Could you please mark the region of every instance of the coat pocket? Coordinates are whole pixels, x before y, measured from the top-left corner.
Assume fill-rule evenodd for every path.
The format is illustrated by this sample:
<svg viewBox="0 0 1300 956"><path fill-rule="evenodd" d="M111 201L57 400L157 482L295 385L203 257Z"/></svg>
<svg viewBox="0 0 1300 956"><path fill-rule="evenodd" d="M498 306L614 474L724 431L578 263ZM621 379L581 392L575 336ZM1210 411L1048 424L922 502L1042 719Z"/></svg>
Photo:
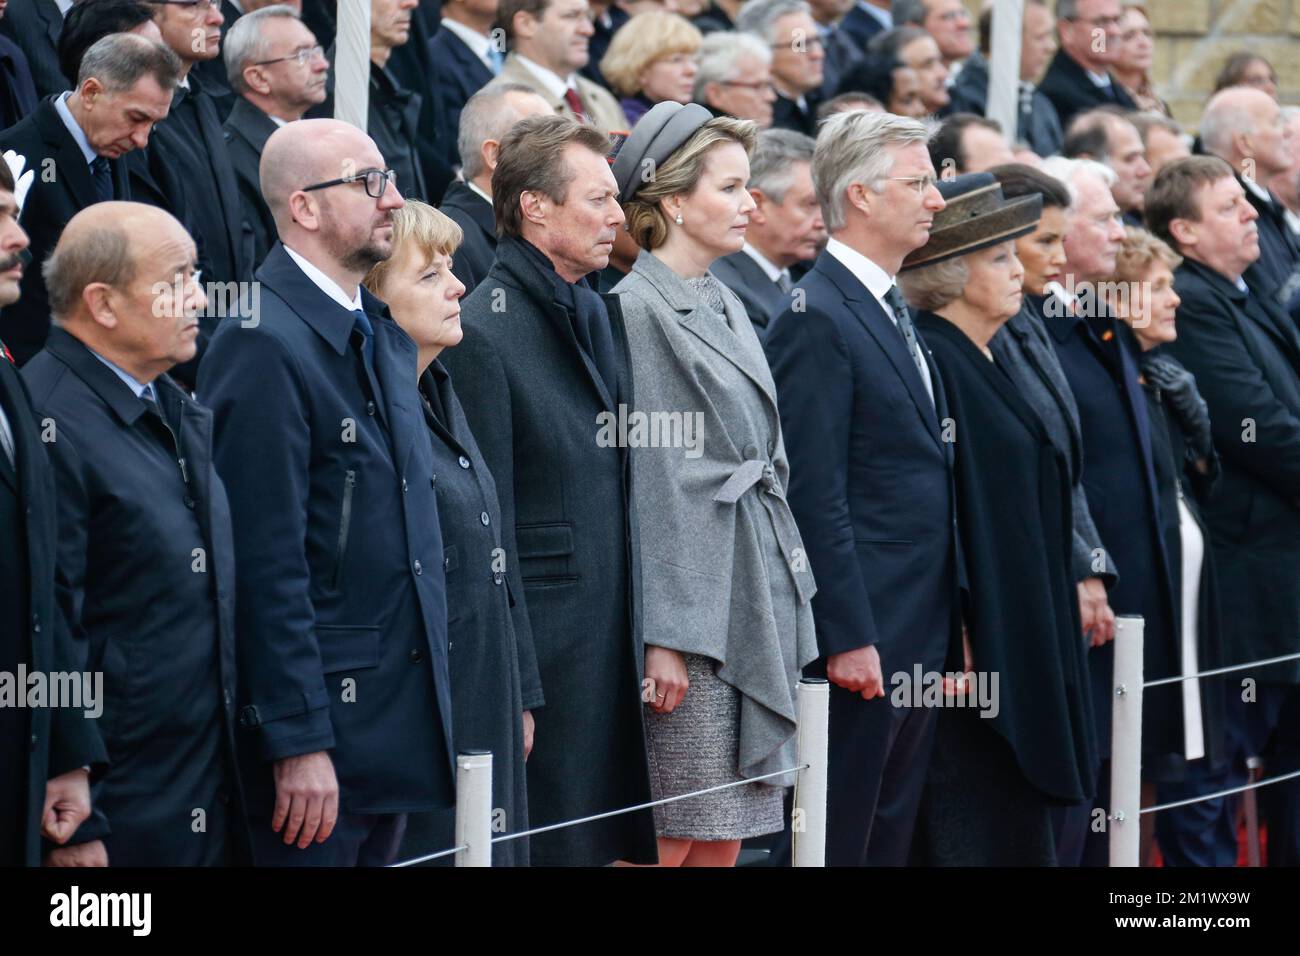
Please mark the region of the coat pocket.
<svg viewBox="0 0 1300 956"><path fill-rule="evenodd" d="M333 588L337 590L341 587L352 512L352 502L356 481L356 472L349 468L345 473L338 535L332 584Z"/></svg>
<svg viewBox="0 0 1300 956"><path fill-rule="evenodd" d="M315 630L322 663L322 672L326 674L363 669L378 666L380 658L380 635L378 626L318 625Z"/></svg>
<svg viewBox="0 0 1300 956"><path fill-rule="evenodd" d="M555 522L516 526L516 540L519 556L521 577L530 589L535 585L544 586L577 581L570 563L575 550L572 525L568 522Z"/></svg>

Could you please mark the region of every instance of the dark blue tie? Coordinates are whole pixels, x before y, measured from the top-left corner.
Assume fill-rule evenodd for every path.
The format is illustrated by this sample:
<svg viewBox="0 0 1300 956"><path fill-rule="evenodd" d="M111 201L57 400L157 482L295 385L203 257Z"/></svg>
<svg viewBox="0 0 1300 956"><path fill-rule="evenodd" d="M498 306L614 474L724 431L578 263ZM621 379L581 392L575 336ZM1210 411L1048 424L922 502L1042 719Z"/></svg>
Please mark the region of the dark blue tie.
<svg viewBox="0 0 1300 956"><path fill-rule="evenodd" d="M111 201L114 197L112 172L108 160L98 155L90 165L95 187L97 201Z"/></svg>
<svg viewBox="0 0 1300 956"><path fill-rule="evenodd" d="M354 319L353 336L359 335L361 339L361 352L365 371L370 384L373 398L382 407L380 384L374 362L374 328L370 318L363 310L353 310Z"/></svg>

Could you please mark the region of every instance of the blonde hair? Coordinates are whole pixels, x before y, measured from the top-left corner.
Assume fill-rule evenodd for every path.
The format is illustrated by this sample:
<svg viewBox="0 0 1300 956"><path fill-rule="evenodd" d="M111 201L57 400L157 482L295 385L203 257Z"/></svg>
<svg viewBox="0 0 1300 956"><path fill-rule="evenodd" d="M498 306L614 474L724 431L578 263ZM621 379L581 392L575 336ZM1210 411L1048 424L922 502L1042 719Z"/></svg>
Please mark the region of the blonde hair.
<svg viewBox="0 0 1300 956"><path fill-rule="evenodd" d="M1177 269L1183 258L1161 239L1146 230L1126 226L1123 242L1116 259L1115 279L1122 282L1131 282L1142 281L1157 259L1163 262L1171 271Z"/></svg>
<svg viewBox="0 0 1300 956"><path fill-rule="evenodd" d="M745 150L748 156L752 157L757 139L757 125L751 121L725 117L716 117L705 122L661 165L654 171L654 178L636 187L631 198L624 203L627 230L642 249L653 250L663 245L668 238L669 222L660 205L661 201L676 195L690 194L696 189L703 174L706 157L715 147L731 142L739 143Z"/></svg>
<svg viewBox="0 0 1300 956"><path fill-rule="evenodd" d="M648 12L633 17L614 34L607 51L600 64L600 69L612 90L621 97L628 97L640 92L640 78L643 71L658 60L679 53L696 54L703 41L702 33L689 21L677 14L662 12Z"/></svg>
<svg viewBox="0 0 1300 956"><path fill-rule="evenodd" d="M383 292L393 262L408 245L412 245L430 261L437 255L451 256L462 242L463 232L460 226L434 207L415 199L407 199L404 206L393 213L393 253L389 258L374 265L363 281L367 289L379 298L384 298Z"/></svg>
<svg viewBox="0 0 1300 956"><path fill-rule="evenodd" d="M969 268L966 262L966 255L901 273L896 277L899 287L909 305L918 309L935 312L953 302L961 296L969 279Z"/></svg>

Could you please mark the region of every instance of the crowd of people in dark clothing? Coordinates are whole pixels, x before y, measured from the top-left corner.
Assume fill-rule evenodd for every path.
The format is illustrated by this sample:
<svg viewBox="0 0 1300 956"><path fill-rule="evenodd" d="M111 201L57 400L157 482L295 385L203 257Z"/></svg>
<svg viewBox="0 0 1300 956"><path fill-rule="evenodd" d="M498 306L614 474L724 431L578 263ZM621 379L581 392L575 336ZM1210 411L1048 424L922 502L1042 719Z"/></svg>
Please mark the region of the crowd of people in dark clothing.
<svg viewBox="0 0 1300 956"><path fill-rule="evenodd" d="M67 866L382 866L453 847L457 753L491 752L494 836L728 785L725 789L493 845L493 865L790 865L798 681L830 684L827 865L1107 866L1114 644L1120 618L1143 618L1145 695L1141 733L1142 805L1195 801L1142 816L1141 861L1169 866L1235 866L1243 797L1211 795L1300 767L1300 107L1281 105L1273 66L1248 51L1227 59L1191 136L1152 83L1154 36L1145 6L1110 0L1023 0L1015 130L988 115L994 9L940 0L0 0L0 790L0 864ZM371 8L366 129L336 119L340 17L349 3ZM1300 780L1258 790L1270 866L1300 864Z"/></svg>

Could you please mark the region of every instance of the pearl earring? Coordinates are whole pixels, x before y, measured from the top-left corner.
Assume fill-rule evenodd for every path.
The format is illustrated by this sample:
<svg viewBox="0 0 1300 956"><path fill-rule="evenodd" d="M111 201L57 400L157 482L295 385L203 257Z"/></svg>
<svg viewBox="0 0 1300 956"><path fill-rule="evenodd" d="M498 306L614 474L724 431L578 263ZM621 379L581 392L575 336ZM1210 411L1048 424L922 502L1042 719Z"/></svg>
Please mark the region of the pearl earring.
<svg viewBox="0 0 1300 956"><path fill-rule="evenodd" d="M679 212L675 218L675 224L679 226L683 225L683 220L682 216Z"/></svg>

